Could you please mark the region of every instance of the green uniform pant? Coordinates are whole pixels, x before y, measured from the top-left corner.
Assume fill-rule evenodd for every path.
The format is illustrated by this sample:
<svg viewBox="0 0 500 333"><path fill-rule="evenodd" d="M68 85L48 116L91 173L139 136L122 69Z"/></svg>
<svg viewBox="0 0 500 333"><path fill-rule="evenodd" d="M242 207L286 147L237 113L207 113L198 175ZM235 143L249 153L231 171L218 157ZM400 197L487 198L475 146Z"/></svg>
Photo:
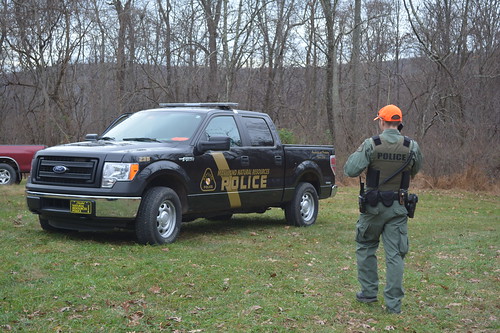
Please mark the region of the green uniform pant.
<svg viewBox="0 0 500 333"><path fill-rule="evenodd" d="M395 201L391 207L385 207L381 202L375 207L367 206L367 212L361 214L357 223L356 238L357 247L356 252L358 271L358 280L361 285L361 290L366 297L376 297L378 292L378 286L379 282L377 270L377 260L376 253L381 235L384 245L386 264L386 286L384 290L384 298L388 310L397 312L401 312L401 302L404 295L403 284L404 258L409 248L407 222L407 211L404 205L400 205L398 201Z"/></svg>

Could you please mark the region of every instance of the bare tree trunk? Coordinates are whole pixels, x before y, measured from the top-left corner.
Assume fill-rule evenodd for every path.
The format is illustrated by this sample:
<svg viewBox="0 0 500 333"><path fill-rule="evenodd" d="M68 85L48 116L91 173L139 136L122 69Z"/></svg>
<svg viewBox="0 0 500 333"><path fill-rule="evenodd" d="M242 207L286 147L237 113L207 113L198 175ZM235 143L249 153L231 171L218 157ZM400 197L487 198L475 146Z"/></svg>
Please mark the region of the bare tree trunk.
<svg viewBox="0 0 500 333"><path fill-rule="evenodd" d="M335 32L335 22L337 11L338 1L334 0L333 3L329 0L320 0L323 10L325 16L327 36L326 35L327 48L326 55L327 59L325 96L328 127L333 142L337 142L336 137L339 133L339 122L341 115L340 111L339 90L338 82L336 78L337 68L337 48L338 38Z"/></svg>
<svg viewBox="0 0 500 333"><path fill-rule="evenodd" d="M251 56L251 54L246 54L247 49L252 47L248 44L251 42L252 30L254 26L254 21L260 8L257 0L252 8L252 4L244 0L239 0L237 9L235 22L227 22L230 15L228 6L229 0L224 0L223 17L222 42L224 66L226 71L225 78L225 88L224 99L228 101L232 100L234 85L237 79L237 73L243 66L245 60ZM248 16L247 20L243 19Z"/></svg>
<svg viewBox="0 0 500 333"><path fill-rule="evenodd" d="M208 86L207 101L214 101L218 100L219 89L218 70L218 51L217 47L218 27L221 15L222 0L199 0L204 10L208 33L208 55L209 63Z"/></svg>
<svg viewBox="0 0 500 333"><path fill-rule="evenodd" d="M266 71L265 93L263 104L264 110L269 113L275 122L279 123L281 114L278 109L282 108L282 95L281 91L283 87L284 63L288 40L291 30L297 25L291 22L292 16L292 11L294 4L294 0L287 4L285 0L279 0L274 3L275 8L270 8L270 4L266 0L262 0L262 6L263 10L258 13L259 22L258 22L263 38L265 57L268 61L264 61L262 66Z"/></svg>
<svg viewBox="0 0 500 333"><path fill-rule="evenodd" d="M358 112L358 102L360 79L360 53L361 31L361 0L355 0L354 15L354 28L352 34L352 44L351 67L352 74L351 87L350 101L349 120L350 123L355 123ZM352 138L349 134L350 141L352 142Z"/></svg>
<svg viewBox="0 0 500 333"><path fill-rule="evenodd" d="M165 66L166 68L166 82L167 100L172 101L174 97L172 86L172 78L173 74L172 67L172 40L171 15L172 8L170 0L157 0L158 5L161 19L164 25L164 44L163 44L166 62ZM166 1L166 8L163 7L163 2Z"/></svg>
<svg viewBox="0 0 500 333"><path fill-rule="evenodd" d="M401 31L400 30L400 23L401 17L400 19L401 11L400 0L395 0L396 12L396 31L395 54L395 65L394 74L396 78L395 88L396 92L395 105L401 105L400 95L401 95L401 86L400 63L401 39L400 35Z"/></svg>
<svg viewBox="0 0 500 333"><path fill-rule="evenodd" d="M124 113L125 84L126 62L126 54L125 50L126 44L126 35L127 27L129 27L129 13L131 4L131 0L126 0L125 5L123 5L121 0L116 0L111 4L114 6L118 16L119 25L118 38L117 52L116 56L117 66L116 76L117 82L117 96L116 100L117 104L117 109L119 114Z"/></svg>
<svg viewBox="0 0 500 333"><path fill-rule="evenodd" d="M302 109L311 109L312 117L308 117L312 128L314 128L316 133L320 133L322 130L321 126L324 122L322 109L319 105L317 97L318 83L318 49L317 45L319 41L317 40L318 28L316 13L316 11L318 4L318 0L314 0L309 2L306 7L306 15L309 15L306 27L306 31L308 31L308 43L306 47L305 79L304 83L305 87L302 98Z"/></svg>

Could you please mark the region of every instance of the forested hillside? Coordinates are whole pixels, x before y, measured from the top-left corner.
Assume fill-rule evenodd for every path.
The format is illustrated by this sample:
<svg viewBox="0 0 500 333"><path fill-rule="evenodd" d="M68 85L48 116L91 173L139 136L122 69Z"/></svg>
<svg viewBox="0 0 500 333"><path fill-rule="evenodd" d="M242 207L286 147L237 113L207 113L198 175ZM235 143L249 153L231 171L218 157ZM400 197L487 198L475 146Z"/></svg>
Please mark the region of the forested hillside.
<svg viewBox="0 0 500 333"><path fill-rule="evenodd" d="M379 108L390 103L402 107L405 126L403 132L419 141L425 156L424 173L435 179L456 173L467 174L479 172L494 180L500 170L499 130L500 114L500 0L272 0L27 0L0 2L0 144L41 144L52 145L82 139L86 133L98 133L119 114L157 106L159 102L190 102L223 101L238 102L240 108L267 112L294 143L331 143L335 145L340 166L365 137L374 135L378 130L373 120Z"/></svg>

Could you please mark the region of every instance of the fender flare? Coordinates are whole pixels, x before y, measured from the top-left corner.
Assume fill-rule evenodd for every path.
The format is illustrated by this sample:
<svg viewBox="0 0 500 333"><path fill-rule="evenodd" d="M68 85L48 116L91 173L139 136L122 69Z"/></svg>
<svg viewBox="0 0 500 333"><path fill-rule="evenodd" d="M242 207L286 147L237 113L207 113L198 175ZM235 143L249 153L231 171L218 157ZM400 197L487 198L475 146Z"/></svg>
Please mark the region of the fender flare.
<svg viewBox="0 0 500 333"><path fill-rule="evenodd" d="M140 192L143 193L151 187L160 186L170 187L175 191L180 199L184 211L187 207L187 195L188 191L187 184L189 184L190 180L189 176L183 168L175 162L163 160L151 163L136 176L141 183L141 187Z"/></svg>
<svg viewBox="0 0 500 333"><path fill-rule="evenodd" d="M310 182L315 188L319 195L320 191L320 184L322 184L323 178L321 170L318 165L314 162L310 160L306 160L301 163L294 168L294 171L292 176L293 182L285 184L285 193L284 202L291 200L294 191L300 182ZM289 189L293 187L293 191L287 191L286 189Z"/></svg>

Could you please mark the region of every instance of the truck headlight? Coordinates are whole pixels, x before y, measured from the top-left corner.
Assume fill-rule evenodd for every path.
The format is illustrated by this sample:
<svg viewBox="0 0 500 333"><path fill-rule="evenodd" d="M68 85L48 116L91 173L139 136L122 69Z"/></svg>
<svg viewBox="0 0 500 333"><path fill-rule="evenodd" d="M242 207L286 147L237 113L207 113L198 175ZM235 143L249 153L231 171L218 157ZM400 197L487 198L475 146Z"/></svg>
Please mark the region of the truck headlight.
<svg viewBox="0 0 500 333"><path fill-rule="evenodd" d="M105 188L111 188L118 181L132 181L139 170L139 165L135 163L112 163L106 162L103 169L102 184L101 186Z"/></svg>

